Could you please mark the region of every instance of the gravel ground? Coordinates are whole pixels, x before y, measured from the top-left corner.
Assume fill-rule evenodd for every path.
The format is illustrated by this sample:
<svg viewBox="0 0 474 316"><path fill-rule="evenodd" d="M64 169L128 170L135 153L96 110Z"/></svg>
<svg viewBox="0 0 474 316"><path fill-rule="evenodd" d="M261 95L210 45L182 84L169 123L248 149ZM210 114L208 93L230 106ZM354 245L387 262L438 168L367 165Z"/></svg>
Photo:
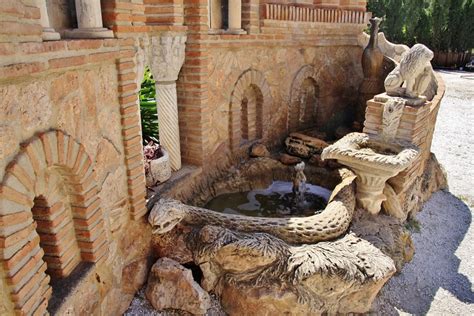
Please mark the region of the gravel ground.
<svg viewBox="0 0 474 316"><path fill-rule="evenodd" d="M474 226L472 220L474 205L474 73L448 71L440 71L447 88L438 116L432 147L433 151L448 173L449 192L440 191L434 194L417 217L421 227L419 232L412 235L416 251L413 261L407 264L399 275L392 278L382 290L374 305L374 309L384 315L410 314L421 315L474 315L474 255Z"/></svg>

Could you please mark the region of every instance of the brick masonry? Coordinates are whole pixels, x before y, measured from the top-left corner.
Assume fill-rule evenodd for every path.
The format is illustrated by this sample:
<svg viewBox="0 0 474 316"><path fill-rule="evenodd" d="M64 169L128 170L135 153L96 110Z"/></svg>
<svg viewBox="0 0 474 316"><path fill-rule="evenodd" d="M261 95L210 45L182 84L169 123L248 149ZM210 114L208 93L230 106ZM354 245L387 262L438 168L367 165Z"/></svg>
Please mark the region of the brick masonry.
<svg viewBox="0 0 474 316"><path fill-rule="evenodd" d="M0 5L0 195L0 279L0 314L41 314L45 312L52 296L51 280L67 278L81 262L91 262L93 267L77 286L83 295L68 297L59 313L72 310L79 314L121 314L135 294L123 289L132 286L121 284L122 278L133 279L133 268L148 257L150 232L144 219L146 190L144 177L138 97L140 78L139 54L153 37L187 34L185 59L177 84L181 152L184 163L202 166L204 174L218 164L225 165L229 159L244 152L253 140L277 145L288 131L289 112L296 108L301 88L309 77L320 90L318 119L322 129L327 122L338 122L340 113L350 112L351 103L362 78L357 34L365 27L361 24L318 23L262 19L264 1L242 0L242 26L248 33L240 35L209 34L208 0L101 0L104 25L114 31L114 39L84 39L43 42L41 36L40 13L35 0L5 0ZM357 11L365 11L365 1L340 1L340 8ZM335 3L320 1L319 7L334 7ZM244 116L242 109L245 101L248 106Z"/></svg>
<svg viewBox="0 0 474 316"><path fill-rule="evenodd" d="M431 151L431 146L437 115L440 105L441 100L445 92L445 85L441 78L437 74L437 79L439 84L437 94L433 99L420 106L405 106L401 117L399 126L396 135L396 139L409 142L419 147L421 152L419 156L408 169L403 171L393 178L388 181L398 195L403 206L412 187L416 181L424 172L426 164L430 157ZM381 133L382 129L382 115L384 103L372 100L367 101L364 127L363 131L370 134L377 135Z"/></svg>

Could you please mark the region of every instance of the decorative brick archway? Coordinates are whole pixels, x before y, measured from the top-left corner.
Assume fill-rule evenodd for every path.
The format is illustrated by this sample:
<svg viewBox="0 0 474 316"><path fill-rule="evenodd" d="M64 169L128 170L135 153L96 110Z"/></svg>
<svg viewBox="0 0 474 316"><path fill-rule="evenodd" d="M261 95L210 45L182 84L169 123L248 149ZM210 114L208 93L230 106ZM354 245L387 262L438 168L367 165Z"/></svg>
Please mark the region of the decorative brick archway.
<svg viewBox="0 0 474 316"><path fill-rule="evenodd" d="M103 218L92 163L83 146L70 136L59 130L52 130L32 137L28 142L21 145L21 150L7 168L0 186L0 257L12 300L18 313L26 314L35 313L42 314L46 309L52 290L49 284L50 277L67 277L80 261L97 262L107 254L108 244L103 224ZM60 189L64 191L66 198L59 193Z"/></svg>
<svg viewBox="0 0 474 316"><path fill-rule="evenodd" d="M263 123L262 118L270 118L270 110L272 99L269 86L263 74L255 69L248 69L241 74L236 83L231 93L229 113L229 137L230 149L234 152L238 150L245 141L252 141L260 139L265 140L268 132L268 126ZM246 133L243 124L246 117L247 119L247 128ZM249 131L252 139L244 139L244 135L248 137Z"/></svg>
<svg viewBox="0 0 474 316"><path fill-rule="evenodd" d="M306 111L313 111L314 115L316 115L317 108L311 109L303 109L301 97L306 92L305 89L309 87L307 86L312 84L315 91L315 96L317 100L319 97L319 91L320 87L317 83L318 74L314 66L310 65L305 65L298 71L292 83L290 93L290 100L288 112L288 130L291 132L295 131L303 127L308 127L307 124L302 124L303 112Z"/></svg>

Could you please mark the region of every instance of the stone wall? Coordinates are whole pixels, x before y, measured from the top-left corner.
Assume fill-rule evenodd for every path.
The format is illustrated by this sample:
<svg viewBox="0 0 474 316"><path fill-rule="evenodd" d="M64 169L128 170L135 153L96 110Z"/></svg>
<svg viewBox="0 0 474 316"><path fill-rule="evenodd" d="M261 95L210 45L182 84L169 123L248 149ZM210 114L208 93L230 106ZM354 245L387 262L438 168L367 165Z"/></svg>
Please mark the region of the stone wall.
<svg viewBox="0 0 474 316"><path fill-rule="evenodd" d="M141 214L145 212L144 186L138 109L136 101L137 88L134 83L134 51L129 49L135 40L77 40L34 43L2 44L0 74L0 135L0 254L2 262L2 307L5 314L14 310L21 314L42 313L56 299L66 300L58 311L91 312L103 310L135 293L123 294L121 281L122 269L140 259L146 260L148 256L143 231L144 222L133 223L134 211L141 205ZM89 287L91 292L90 305L82 306L81 298L73 293ZM136 180L143 188L134 195L132 184ZM143 235L130 241L126 236L133 236L133 227ZM127 94L134 98L133 108L127 107ZM136 129L131 137L127 136L130 123ZM140 146L130 155L129 148L135 142ZM88 267L85 272L76 275L84 266ZM139 171L133 179L134 165ZM118 304L117 311L127 308ZM61 292L63 286L72 291Z"/></svg>
<svg viewBox="0 0 474 316"><path fill-rule="evenodd" d="M236 156L247 148L252 142L241 138L242 115L240 110L246 89L251 86L262 99L258 106L262 108L262 139L253 138L271 145L279 144L287 132L290 118L298 108L303 92L304 81L309 78L314 84L314 91L317 91L315 115L316 126L322 130L332 132L343 123L344 119L350 117L356 103L358 86L363 78L360 63L362 50L357 46L357 34L363 30L364 24L337 24L265 20L258 34L230 35L210 35L201 29L201 25L206 22L206 16L194 16L200 12L204 12L202 3L198 12L193 5L186 12L191 12L196 24L189 27L185 62L178 81L178 102L180 113L181 148L184 162L189 164L202 165L212 156L212 161L223 160L227 157ZM295 126L300 129L305 126Z"/></svg>

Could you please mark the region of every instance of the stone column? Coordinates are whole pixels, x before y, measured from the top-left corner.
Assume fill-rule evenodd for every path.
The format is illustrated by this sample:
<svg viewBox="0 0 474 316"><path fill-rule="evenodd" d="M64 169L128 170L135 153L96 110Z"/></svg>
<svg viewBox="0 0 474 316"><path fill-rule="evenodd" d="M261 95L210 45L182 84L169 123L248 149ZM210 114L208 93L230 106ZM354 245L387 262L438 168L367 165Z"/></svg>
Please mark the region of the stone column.
<svg viewBox="0 0 474 316"><path fill-rule="evenodd" d="M72 38L113 38L113 31L103 27L100 0L75 0L76 8L76 17L77 15L78 28L65 33L67 37Z"/></svg>
<svg viewBox="0 0 474 316"><path fill-rule="evenodd" d="M43 40L47 41L54 40L59 40L60 38L60 34L56 32L55 31L51 26L50 28L50 23L46 4L46 0L38 0L37 4L38 4L40 11L40 17L41 15L40 21L41 25L43 28L42 36Z"/></svg>
<svg viewBox="0 0 474 316"><path fill-rule="evenodd" d="M181 169L181 157L177 100L176 81L180 70L184 62L186 35L165 35L161 37L154 37L151 39L150 58L151 69L156 83L156 95L158 114L160 143L169 154L171 168L175 171Z"/></svg>
<svg viewBox="0 0 474 316"><path fill-rule="evenodd" d="M228 0L228 31L232 33L243 33L241 22L241 9L242 7L241 0Z"/></svg>
<svg viewBox="0 0 474 316"><path fill-rule="evenodd" d="M222 29L222 15L221 0L210 0L210 26L211 30L218 30Z"/></svg>

